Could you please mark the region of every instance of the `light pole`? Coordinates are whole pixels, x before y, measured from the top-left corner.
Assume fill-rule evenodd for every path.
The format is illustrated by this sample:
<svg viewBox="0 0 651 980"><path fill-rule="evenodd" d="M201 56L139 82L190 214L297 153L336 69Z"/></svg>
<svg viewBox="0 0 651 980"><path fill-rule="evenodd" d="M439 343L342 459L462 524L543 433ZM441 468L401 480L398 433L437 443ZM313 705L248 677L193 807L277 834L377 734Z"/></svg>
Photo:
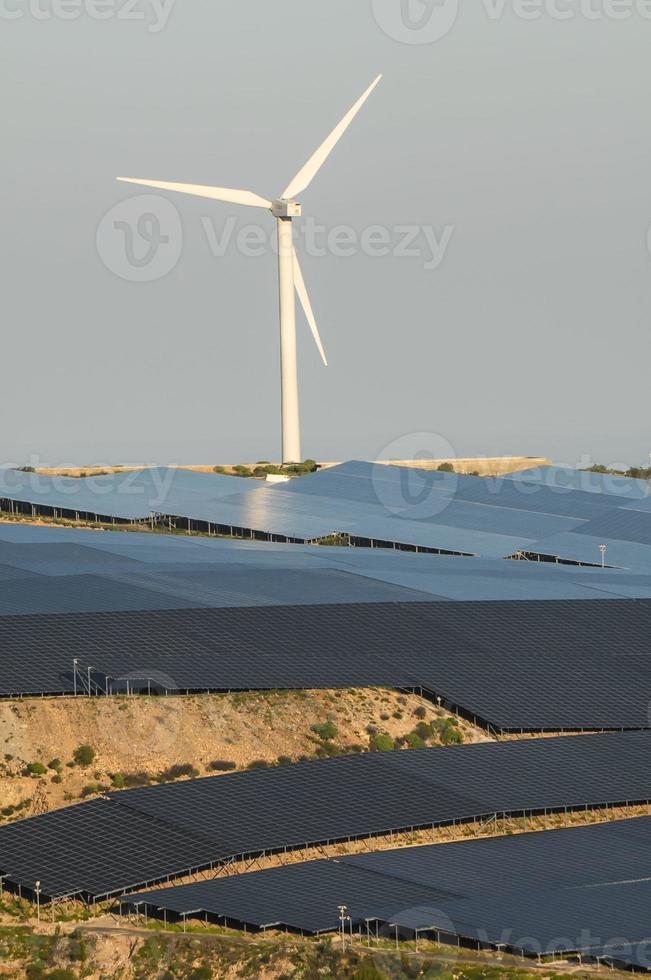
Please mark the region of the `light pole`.
<svg viewBox="0 0 651 980"><path fill-rule="evenodd" d="M348 917L346 914L348 908L344 905L340 905L338 908L340 921L341 931L342 952L345 951L345 922Z"/></svg>
<svg viewBox="0 0 651 980"><path fill-rule="evenodd" d="M73 692L76 697L77 694L77 669L78 659L73 657Z"/></svg>
<svg viewBox="0 0 651 980"><path fill-rule="evenodd" d="M88 689L88 695L90 698L91 694L91 672L93 668L89 666L87 669L87 675L88 681L87 679Z"/></svg>
<svg viewBox="0 0 651 980"><path fill-rule="evenodd" d="M37 922L40 923L40 898L41 884L40 880L36 880L35 883L36 905L37 907Z"/></svg>
<svg viewBox="0 0 651 980"><path fill-rule="evenodd" d="M599 550L601 554L601 567L605 569L605 558L607 547L604 543L599 545Z"/></svg>

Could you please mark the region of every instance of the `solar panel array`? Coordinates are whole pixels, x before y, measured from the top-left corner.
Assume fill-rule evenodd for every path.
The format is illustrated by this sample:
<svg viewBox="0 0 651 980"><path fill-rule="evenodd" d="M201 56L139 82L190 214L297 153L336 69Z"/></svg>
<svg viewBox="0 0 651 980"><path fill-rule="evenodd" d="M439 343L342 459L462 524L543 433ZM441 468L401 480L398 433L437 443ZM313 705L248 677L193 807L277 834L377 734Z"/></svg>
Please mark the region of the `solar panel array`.
<svg viewBox="0 0 651 980"><path fill-rule="evenodd" d="M166 909L177 914L207 914L258 927L280 924L314 933L339 927L338 906L344 904L356 927L365 928L367 919L399 928L403 935L426 930L438 937L461 936L532 953L582 950L620 962L636 962L648 968L651 933L651 818L644 817L577 828L417 847L318 861L133 895L128 901L139 908Z"/></svg>
<svg viewBox="0 0 651 980"><path fill-rule="evenodd" d="M128 680L133 690L151 687L168 691L391 686L422 689L497 729L649 728L648 704L651 687L651 656L648 645L651 599L621 600L611 602L553 601L356 603L343 605L258 606L244 608L103 612L0 617L0 694L73 692L73 657L92 669L92 683L99 693L124 691Z"/></svg>
<svg viewBox="0 0 651 980"><path fill-rule="evenodd" d="M651 734L636 732L567 738L553 738L358 755L110 793L105 797L0 826L0 874L28 889L37 878L46 897L82 892L87 895L114 893L232 857L439 824L489 815L651 800L651 771L648 765Z"/></svg>
<svg viewBox="0 0 651 980"><path fill-rule="evenodd" d="M353 461L282 484L269 485L218 474L159 468L78 479L0 469L0 498L68 512L140 520L163 515L241 531L310 540L341 532L362 543L370 540L487 557L505 557L519 551L600 565L599 543L607 544L609 564L651 573L651 533L648 516L649 483L642 481L547 467L495 479Z"/></svg>

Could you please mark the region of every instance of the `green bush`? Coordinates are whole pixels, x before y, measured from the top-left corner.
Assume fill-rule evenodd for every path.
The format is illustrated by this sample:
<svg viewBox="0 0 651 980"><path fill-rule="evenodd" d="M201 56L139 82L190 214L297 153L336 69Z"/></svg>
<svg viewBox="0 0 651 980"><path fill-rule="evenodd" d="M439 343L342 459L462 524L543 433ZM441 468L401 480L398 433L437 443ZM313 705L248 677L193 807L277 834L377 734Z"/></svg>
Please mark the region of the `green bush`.
<svg viewBox="0 0 651 980"><path fill-rule="evenodd" d="M115 788L120 789L124 788L125 784L125 776L119 772L112 775L112 784Z"/></svg>
<svg viewBox="0 0 651 980"><path fill-rule="evenodd" d="M27 773L34 776L38 776L46 774L47 770L45 766L40 762L36 761L28 764L26 768Z"/></svg>
<svg viewBox="0 0 651 980"><path fill-rule="evenodd" d="M421 739L426 740L434 735L434 730L431 725L430 725L425 722L421 721L415 727L414 731Z"/></svg>
<svg viewBox="0 0 651 980"><path fill-rule="evenodd" d="M450 727L441 733L441 741L444 745L453 744L461 744L464 740L463 735L459 729L454 727Z"/></svg>
<svg viewBox="0 0 651 980"><path fill-rule="evenodd" d="M419 736L417 732L413 731L405 736L406 741L410 748L420 748L424 747L424 743L423 739Z"/></svg>
<svg viewBox="0 0 651 980"><path fill-rule="evenodd" d="M228 760L214 760L208 763L207 769L212 771L223 772L235 770L238 766L235 762Z"/></svg>
<svg viewBox="0 0 651 980"><path fill-rule="evenodd" d="M315 733L322 741L330 741L336 737L338 733L338 729L331 720L326 722L318 723L311 726L311 731Z"/></svg>
<svg viewBox="0 0 651 980"><path fill-rule="evenodd" d="M454 468L452 464L448 462L444 462L438 466L438 471L445 472L454 472Z"/></svg>
<svg viewBox="0 0 651 980"><path fill-rule="evenodd" d="M95 759L96 754L93 748L87 744L82 744L73 752L73 760L78 765L86 767L92 764Z"/></svg>
<svg viewBox="0 0 651 980"><path fill-rule="evenodd" d="M55 784L59 784L62 783L62 776L58 773L51 777L51 782Z"/></svg>
<svg viewBox="0 0 651 980"><path fill-rule="evenodd" d="M378 733L378 734L372 736L369 745L370 751L377 752L381 752L392 751L394 748L394 740L387 734Z"/></svg>
<svg viewBox="0 0 651 980"><path fill-rule="evenodd" d="M92 795L99 793L102 789L100 785L96 783L90 783L83 787L80 794L80 798L85 798Z"/></svg>
<svg viewBox="0 0 651 980"><path fill-rule="evenodd" d="M48 762L47 767L52 770L59 772L62 767L61 759L55 758Z"/></svg>

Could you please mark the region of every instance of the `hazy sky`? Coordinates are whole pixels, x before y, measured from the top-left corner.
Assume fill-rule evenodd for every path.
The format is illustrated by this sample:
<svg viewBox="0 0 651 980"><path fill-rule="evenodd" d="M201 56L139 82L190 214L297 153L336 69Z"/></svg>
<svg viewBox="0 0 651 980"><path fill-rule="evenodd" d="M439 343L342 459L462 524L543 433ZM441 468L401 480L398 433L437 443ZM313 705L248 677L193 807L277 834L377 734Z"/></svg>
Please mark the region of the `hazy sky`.
<svg viewBox="0 0 651 980"><path fill-rule="evenodd" d="M476 0L429 0L42 0L0 0L0 58L4 104L0 163L2 216L2 463L27 461L33 453L45 462L215 462L277 458L279 451L279 384L276 265L261 235L273 235L274 220L265 212L174 195L143 202L138 189L114 182L117 174L249 188L265 196L276 196L378 71L385 77L301 200L304 214L296 230L304 273L330 362L323 369L301 313L298 317L303 454L330 460L450 446L458 454L546 454L563 463L648 461L651 294L650 0Z"/></svg>

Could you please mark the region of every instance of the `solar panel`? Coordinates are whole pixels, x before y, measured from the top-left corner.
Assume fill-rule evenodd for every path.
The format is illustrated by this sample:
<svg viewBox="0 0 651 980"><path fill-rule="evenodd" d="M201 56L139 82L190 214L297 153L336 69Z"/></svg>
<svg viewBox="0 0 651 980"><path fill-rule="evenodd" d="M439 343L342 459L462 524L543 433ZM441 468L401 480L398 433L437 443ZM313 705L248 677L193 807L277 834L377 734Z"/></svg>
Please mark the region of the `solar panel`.
<svg viewBox="0 0 651 980"><path fill-rule="evenodd" d="M44 895L61 895L81 891L91 896L115 893L240 855L248 855L505 813L643 801L651 799L651 772L648 761L651 733L636 732L567 738L514 741L350 756L109 793L106 797L0 826L0 874L28 889L36 878L42 881ZM457 891L439 881L444 891Z"/></svg>
<svg viewBox="0 0 651 980"><path fill-rule="evenodd" d="M506 557L517 551L529 550L532 542L549 541L583 527L586 523L604 519L622 505L627 508L628 517L613 516L625 540L641 544L651 556L651 543L643 506L650 491L644 481L624 480L622 484L601 475L570 476L550 468L536 473L488 478L353 461L284 483L273 485L211 473L201 473L169 468L155 468L81 479L0 470L0 497L76 513L143 521L153 515L215 525L223 530L313 540L340 532L356 539L395 543L461 554ZM570 536L566 543L580 545L577 554L568 558L581 562L580 543Z"/></svg>
<svg viewBox="0 0 651 980"><path fill-rule="evenodd" d="M312 932L332 930L338 927L338 906L343 904L355 927L364 928L365 920L379 919L382 926L399 926L405 936L417 930L460 936L533 954L581 950L648 967L649 915L651 908L651 818L645 817L583 827L347 856L133 895L128 902L179 914L205 912L219 919L256 926L279 924Z"/></svg>
<svg viewBox="0 0 651 980"><path fill-rule="evenodd" d="M125 690L125 678L158 680L158 686L171 690L230 690L378 686L421 688L497 729L649 728L648 691L651 687L651 661L648 645L651 599L615 601L413 602L264 606L0 616L0 690L1 694L70 692L73 688L72 657L92 664L100 691Z"/></svg>

